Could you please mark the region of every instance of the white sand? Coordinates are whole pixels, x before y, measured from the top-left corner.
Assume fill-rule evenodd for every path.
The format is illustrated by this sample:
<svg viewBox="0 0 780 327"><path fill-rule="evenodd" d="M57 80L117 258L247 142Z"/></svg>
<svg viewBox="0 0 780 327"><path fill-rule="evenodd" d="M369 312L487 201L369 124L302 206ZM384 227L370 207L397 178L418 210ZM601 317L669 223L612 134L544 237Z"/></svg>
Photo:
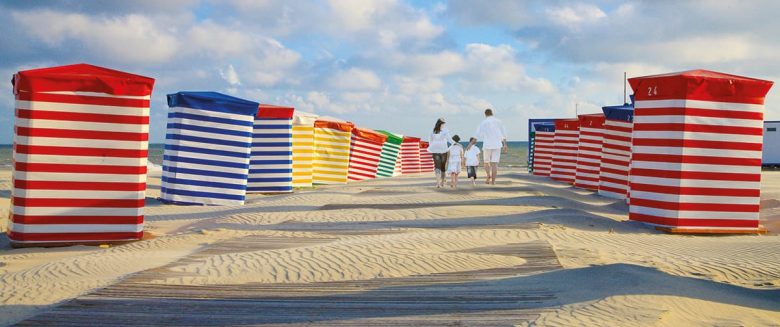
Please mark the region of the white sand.
<svg viewBox="0 0 780 327"><path fill-rule="evenodd" d="M189 276L155 282L169 284L298 283L373 279L507 267L522 265L525 261L517 257L463 251L474 248L542 240L552 244L565 270L537 274L526 282L555 289L561 305L553 307L532 324L543 325L652 325L669 326L692 325L773 325L780 321L780 228L780 173L764 173L762 217L773 232L766 236L725 236L713 237L666 235L627 220L626 205L519 172L504 173L494 188L463 186L458 191L434 189L427 178L407 177L364 182L342 186L328 186L289 195L266 196L252 195L244 207L214 207L151 205L146 210L146 230L156 234L155 239L103 249L84 246L54 249L9 249L6 243L0 251L0 324L4 325L35 315L49 306L116 282L129 274L167 264L214 242L254 234L305 237L333 237L335 241L285 249L219 254L175 268ZM325 230L393 228L394 234L322 234ZM147 197L159 196L159 177L150 179ZM529 229L501 229L489 225L528 223ZM9 190L8 172L0 173L0 192ZM7 216L8 196L0 199L0 215ZM281 226L295 226L304 232L273 231ZM460 227L454 230L431 227Z"/></svg>

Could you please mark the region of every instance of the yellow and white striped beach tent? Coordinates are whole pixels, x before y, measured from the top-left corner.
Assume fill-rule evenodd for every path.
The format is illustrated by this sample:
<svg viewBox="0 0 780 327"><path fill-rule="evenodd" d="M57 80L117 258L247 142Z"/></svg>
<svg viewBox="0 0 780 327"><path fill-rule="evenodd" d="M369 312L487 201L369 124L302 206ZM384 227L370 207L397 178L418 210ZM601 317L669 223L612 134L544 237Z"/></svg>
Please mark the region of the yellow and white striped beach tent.
<svg viewBox="0 0 780 327"><path fill-rule="evenodd" d="M312 187L314 147L314 124L317 119L318 115L311 113L295 111L292 124L293 146L293 176L292 187Z"/></svg>
<svg viewBox="0 0 780 327"><path fill-rule="evenodd" d="M343 121L318 119L314 125L314 132L315 136L314 147L313 172L313 184L343 184L347 182L349 165L351 133L354 127L353 123Z"/></svg>

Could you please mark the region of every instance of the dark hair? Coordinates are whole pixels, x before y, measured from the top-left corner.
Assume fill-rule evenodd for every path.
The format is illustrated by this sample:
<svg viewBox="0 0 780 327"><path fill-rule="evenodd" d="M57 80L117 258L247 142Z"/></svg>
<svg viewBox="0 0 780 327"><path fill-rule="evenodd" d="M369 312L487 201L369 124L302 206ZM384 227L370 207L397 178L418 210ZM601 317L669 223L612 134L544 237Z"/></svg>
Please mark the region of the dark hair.
<svg viewBox="0 0 780 327"><path fill-rule="evenodd" d="M485 116L492 116L493 114L493 113L492 109L488 108L486 108L484 114L485 112Z"/></svg>
<svg viewBox="0 0 780 327"><path fill-rule="evenodd" d="M438 119L433 130L434 133L437 134L441 132L441 126L446 123L441 119Z"/></svg>
<svg viewBox="0 0 780 327"><path fill-rule="evenodd" d="M452 140L456 142L460 142L460 137L458 135L454 135L452 138Z"/></svg>

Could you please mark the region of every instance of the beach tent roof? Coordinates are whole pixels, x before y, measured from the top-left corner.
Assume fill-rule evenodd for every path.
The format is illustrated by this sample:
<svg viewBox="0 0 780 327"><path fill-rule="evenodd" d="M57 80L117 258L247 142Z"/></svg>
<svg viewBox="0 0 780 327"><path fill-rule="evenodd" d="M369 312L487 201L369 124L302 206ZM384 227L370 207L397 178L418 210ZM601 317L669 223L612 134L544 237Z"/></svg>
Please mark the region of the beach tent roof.
<svg viewBox="0 0 780 327"><path fill-rule="evenodd" d="M312 113L296 110L295 110L293 114L293 125L312 125L319 115Z"/></svg>
<svg viewBox="0 0 780 327"><path fill-rule="evenodd" d="M282 106L266 104L259 104L259 106L256 117L261 118L278 118L289 119L293 117L295 111L294 107L286 106Z"/></svg>
<svg viewBox="0 0 780 327"><path fill-rule="evenodd" d="M611 106L607 106L601 107L607 120L614 120L625 121L629 122L633 121L634 108L632 104L622 104L624 105Z"/></svg>
<svg viewBox="0 0 780 327"><path fill-rule="evenodd" d="M384 134L388 137L386 141L395 144L401 144L404 136L397 134L384 130L377 130L377 132Z"/></svg>
<svg viewBox="0 0 780 327"><path fill-rule="evenodd" d="M55 92L60 91L102 93L114 95L135 96L150 96L155 79L106 68L82 63L77 64L20 71L14 75L12 82L15 94L22 92Z"/></svg>
<svg viewBox="0 0 780 327"><path fill-rule="evenodd" d="M533 124L535 132L536 131L549 132L553 132L555 131L555 127L554 123L536 123L534 124Z"/></svg>
<svg viewBox="0 0 780 327"><path fill-rule="evenodd" d="M235 114L250 115L254 116L257 112L259 104L255 102L231 96L216 92L206 91L197 91L193 92L183 91L167 95L168 103L169 107L183 107L211 111L232 113Z"/></svg>
<svg viewBox="0 0 780 327"><path fill-rule="evenodd" d="M629 82L638 100L690 99L694 100L762 104L767 93L772 86L774 82L699 69L666 74L630 78Z"/></svg>

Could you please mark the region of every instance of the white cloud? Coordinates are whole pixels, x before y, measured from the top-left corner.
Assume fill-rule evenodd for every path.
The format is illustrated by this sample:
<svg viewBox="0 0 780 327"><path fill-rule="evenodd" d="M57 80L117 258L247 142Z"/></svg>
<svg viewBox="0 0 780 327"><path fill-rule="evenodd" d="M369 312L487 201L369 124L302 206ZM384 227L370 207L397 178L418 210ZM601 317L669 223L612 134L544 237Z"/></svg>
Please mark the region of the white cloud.
<svg viewBox="0 0 780 327"><path fill-rule="evenodd" d="M90 51L96 52L112 61L128 61L138 63L160 63L171 59L176 53L179 48L179 41L161 26L146 16L136 14L114 17L91 17L83 14L65 13L48 10L40 10L29 12L12 14L14 21L22 26L25 31L52 47L57 47L70 42L82 43Z"/></svg>
<svg viewBox="0 0 780 327"><path fill-rule="evenodd" d="M496 46L484 44L467 44L465 52L466 65L469 69L463 83L470 89L476 90L483 89L494 89L519 91L523 90L544 93L554 92L554 86L544 78L533 78L527 75L524 66L517 59L517 52L513 47L504 44Z"/></svg>
<svg viewBox="0 0 780 327"><path fill-rule="evenodd" d="M379 77L373 71L365 69L352 67L346 70L337 71L327 81L328 84L334 88L344 90L376 90L380 88L382 83Z"/></svg>
<svg viewBox="0 0 780 327"><path fill-rule="evenodd" d="M234 68L232 64L230 64L224 71L221 69L219 70L220 76L232 86L236 86L241 85L241 83L239 77Z"/></svg>
<svg viewBox="0 0 780 327"><path fill-rule="evenodd" d="M549 18L553 23L567 27L571 29L577 29L581 24L588 23L592 23L607 17L607 15L599 7L592 5L579 4L572 6L566 6L549 8L545 11Z"/></svg>

